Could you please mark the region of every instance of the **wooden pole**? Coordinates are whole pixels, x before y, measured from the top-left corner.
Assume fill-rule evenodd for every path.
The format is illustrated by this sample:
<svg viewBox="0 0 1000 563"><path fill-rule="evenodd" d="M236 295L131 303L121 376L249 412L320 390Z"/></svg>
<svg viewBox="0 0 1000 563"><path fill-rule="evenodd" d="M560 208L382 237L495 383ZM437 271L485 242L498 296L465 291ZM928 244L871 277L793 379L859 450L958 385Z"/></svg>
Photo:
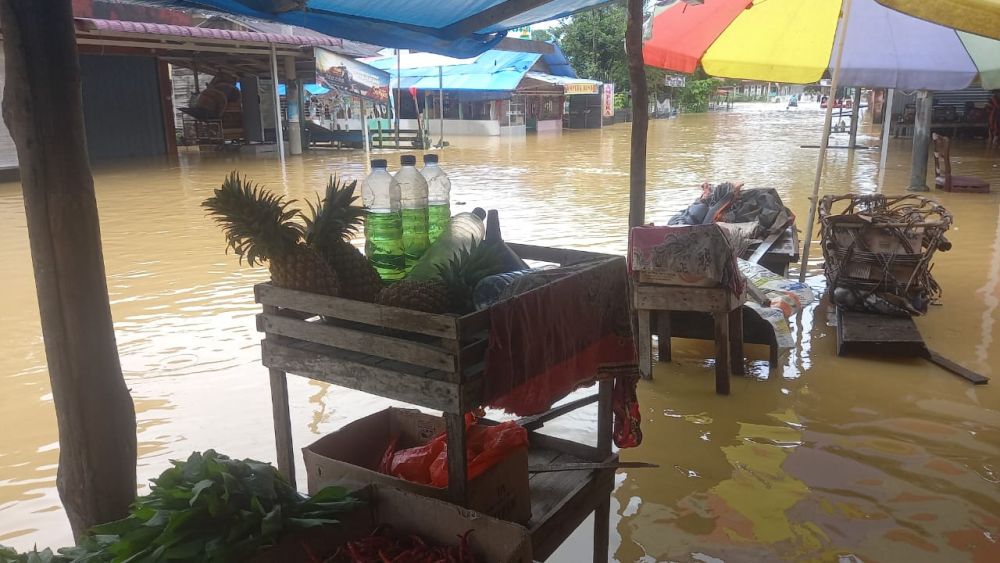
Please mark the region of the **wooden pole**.
<svg viewBox="0 0 1000 563"><path fill-rule="evenodd" d="M816 170L810 203L810 207L800 264L799 281L804 282L807 270L808 261L814 226L821 180L829 141L830 131L832 123L832 111L834 104L840 75L842 58L846 36L846 31L852 4L852 0L844 0L842 10L841 23L839 27L839 40L831 82L830 89L831 93L828 99Z"/></svg>
<svg viewBox="0 0 1000 563"><path fill-rule="evenodd" d="M286 56L284 60L284 68L286 87L286 99L289 151L289 155L302 155L302 148L301 106L300 101L302 88L297 73L294 56Z"/></svg>
<svg viewBox="0 0 1000 563"><path fill-rule="evenodd" d="M918 92L917 99L912 151L911 172L909 191L929 191L926 180L927 175L932 115L933 98L931 93L925 90Z"/></svg>
<svg viewBox="0 0 1000 563"><path fill-rule="evenodd" d="M629 228L645 224L646 180L646 160L648 132L648 98L646 78L642 51L643 15L644 0L628 0L627 7L626 52L627 50L632 103L631 149L630 162L630 189Z"/></svg>
<svg viewBox="0 0 1000 563"><path fill-rule="evenodd" d="M275 45L271 43L270 48L271 50L270 55L271 69L274 103L274 114L276 133L276 140L280 163L283 167L285 161L284 146L280 105L279 82L276 49Z"/></svg>
<svg viewBox="0 0 1000 563"><path fill-rule="evenodd" d="M0 12L6 68L2 113L17 150L43 338L59 434L59 464L56 485L75 536L79 537L90 526L123 518L136 493L136 426L134 406L121 371L111 314L103 258L98 214L85 137L80 71L71 0L0 0Z"/></svg>
<svg viewBox="0 0 1000 563"><path fill-rule="evenodd" d="M886 106L882 118L882 138L880 150L880 156L878 182L879 191L883 190L883 183L886 169L888 146L891 127L893 101L895 89L888 89L887 95Z"/></svg>
<svg viewBox="0 0 1000 563"><path fill-rule="evenodd" d="M849 149L854 150L856 143L860 112L861 96L861 88L857 87L854 90L851 115L851 122L849 132Z"/></svg>
<svg viewBox="0 0 1000 563"><path fill-rule="evenodd" d="M443 134L444 122L444 101L443 78L443 67L439 65L439 140L438 146L443 149L444 145Z"/></svg>

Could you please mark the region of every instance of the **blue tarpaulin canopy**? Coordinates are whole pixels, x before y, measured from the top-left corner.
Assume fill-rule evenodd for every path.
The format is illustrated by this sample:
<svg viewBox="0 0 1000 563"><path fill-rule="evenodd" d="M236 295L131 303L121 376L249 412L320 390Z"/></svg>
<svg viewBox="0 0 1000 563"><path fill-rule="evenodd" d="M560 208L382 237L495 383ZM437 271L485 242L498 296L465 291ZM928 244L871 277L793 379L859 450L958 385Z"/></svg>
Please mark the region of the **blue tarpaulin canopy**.
<svg viewBox="0 0 1000 563"><path fill-rule="evenodd" d="M503 38L507 30L567 16L581 10L608 3L607 0L284 0L173 0L173 4L196 6L309 28L333 36L391 47L412 49L460 57L472 57L492 48Z"/></svg>
<svg viewBox="0 0 1000 563"><path fill-rule="evenodd" d="M400 82L403 89L416 88L420 90L436 90L441 86L444 90L506 92L506 97L518 86L525 74L543 55L537 53L515 52L490 50L477 57L468 59L459 59L419 53L402 56L400 75ZM367 60L368 65L390 72L391 82L395 88L396 80L396 56ZM439 82L439 68L442 75Z"/></svg>

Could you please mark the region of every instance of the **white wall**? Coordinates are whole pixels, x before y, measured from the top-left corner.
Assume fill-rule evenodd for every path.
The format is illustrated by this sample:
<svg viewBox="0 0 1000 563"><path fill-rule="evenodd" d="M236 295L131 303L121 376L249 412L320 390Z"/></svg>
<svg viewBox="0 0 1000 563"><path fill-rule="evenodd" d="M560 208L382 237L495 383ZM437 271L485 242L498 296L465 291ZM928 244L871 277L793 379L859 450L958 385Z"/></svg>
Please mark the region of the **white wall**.
<svg viewBox="0 0 1000 563"><path fill-rule="evenodd" d="M18 164L15 146L7 128L1 119L0 121L0 169L5 169L16 168ZM3 90L5 81L5 64L2 51L0 51L0 93Z"/></svg>
<svg viewBox="0 0 1000 563"><path fill-rule="evenodd" d="M444 135L473 136L497 136L501 134L501 126L500 122L493 120L466 120L444 119ZM431 119L427 125L432 139L440 135L440 121L437 119ZM417 129L417 120L413 119L400 119L400 129Z"/></svg>

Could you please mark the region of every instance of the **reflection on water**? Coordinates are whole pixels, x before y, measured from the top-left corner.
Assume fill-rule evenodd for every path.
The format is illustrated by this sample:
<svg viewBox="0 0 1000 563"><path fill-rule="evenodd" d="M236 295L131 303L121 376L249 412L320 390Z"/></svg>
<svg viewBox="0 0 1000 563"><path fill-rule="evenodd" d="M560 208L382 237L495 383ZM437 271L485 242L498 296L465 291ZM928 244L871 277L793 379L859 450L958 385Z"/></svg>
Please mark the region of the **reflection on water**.
<svg viewBox="0 0 1000 563"><path fill-rule="evenodd" d="M751 377L735 380L731 397L714 396L708 342L676 341L672 364L656 366L654 381L640 384L645 443L622 457L660 464L660 468L620 472L613 505L612 549L620 561L881 560L944 561L1000 561L1000 392L995 385L973 387L919 359L885 360L836 357L826 304L818 303L798 317L792 329L801 345L769 374L764 349L749 345ZM365 166L358 151L327 151L291 160L283 172L274 159L242 158L226 153L190 154L171 164L155 162L98 168L95 174L112 303L122 364L139 413L140 481L160 473L169 460L210 446L235 456L274 459L268 389L259 354L251 287L267 272L240 267L198 205L231 169L239 168L258 181L297 199L317 192L331 172L359 177ZM454 139L441 161L452 178L456 213L476 206L500 208L504 235L510 240L623 253L626 246L629 128L622 126L521 139ZM0 541L20 547L70 543L69 532L55 490L57 436L45 368L21 198L16 184L0 186L0 259L5 267L0 319L0 427ZM799 146L817 143L822 116L815 107L792 111L753 104L725 114L688 115L652 123L650 133L648 219L661 223L695 198L703 181L743 180L750 187L775 187L804 224L817 151ZM1000 347L992 336L1000 293L1000 195L935 194L955 214L954 251L938 254L935 274L945 289L943 303L917 322L932 347L966 366L992 376ZM293 378L290 384L296 446L389 403L372 396ZM877 151L830 151L824 191L877 191ZM952 161L956 171L988 177L1000 189L1000 155L977 142L959 143ZM892 140L885 191L899 194L908 181L909 141ZM583 409L546 428L585 440L596 414ZM586 523L556 557L574 562L588 557L591 526ZM817 248L809 283L822 290ZM876 144L877 128L860 142Z"/></svg>

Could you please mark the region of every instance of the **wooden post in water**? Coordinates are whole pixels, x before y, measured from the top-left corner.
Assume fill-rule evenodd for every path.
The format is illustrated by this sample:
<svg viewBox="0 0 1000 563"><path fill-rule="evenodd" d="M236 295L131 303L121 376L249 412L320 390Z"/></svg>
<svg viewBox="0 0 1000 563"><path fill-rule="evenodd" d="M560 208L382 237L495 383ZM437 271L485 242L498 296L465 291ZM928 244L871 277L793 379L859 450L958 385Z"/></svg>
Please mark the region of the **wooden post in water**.
<svg viewBox="0 0 1000 563"><path fill-rule="evenodd" d="M647 143L648 129L648 95L642 48L642 40L644 13L644 2L640 0L628 0L627 9L626 49L628 60L632 105L631 147L630 164L630 187L629 228L645 224Z"/></svg>
<svg viewBox="0 0 1000 563"><path fill-rule="evenodd" d="M855 150L857 134L859 122L861 98L861 87L855 87L854 92L852 105L849 141L848 145L850 150Z"/></svg>
<svg viewBox="0 0 1000 563"><path fill-rule="evenodd" d="M94 525L123 518L136 493L136 426L134 406L121 371L107 290L98 214L85 137L80 71L71 0L0 0L0 12L6 68L2 113L17 150L44 345L59 434L59 463L56 484L75 537Z"/></svg>
<svg viewBox="0 0 1000 563"><path fill-rule="evenodd" d="M880 154L878 181L878 187L881 192L884 188L883 184L886 170L888 145L892 121L892 111L895 89L888 89L885 109L883 113Z"/></svg>
<svg viewBox="0 0 1000 563"><path fill-rule="evenodd" d="M931 125L933 98L930 92L923 90L918 93L917 97L916 112L913 139L910 185L908 191L929 191L926 180L928 165Z"/></svg>

